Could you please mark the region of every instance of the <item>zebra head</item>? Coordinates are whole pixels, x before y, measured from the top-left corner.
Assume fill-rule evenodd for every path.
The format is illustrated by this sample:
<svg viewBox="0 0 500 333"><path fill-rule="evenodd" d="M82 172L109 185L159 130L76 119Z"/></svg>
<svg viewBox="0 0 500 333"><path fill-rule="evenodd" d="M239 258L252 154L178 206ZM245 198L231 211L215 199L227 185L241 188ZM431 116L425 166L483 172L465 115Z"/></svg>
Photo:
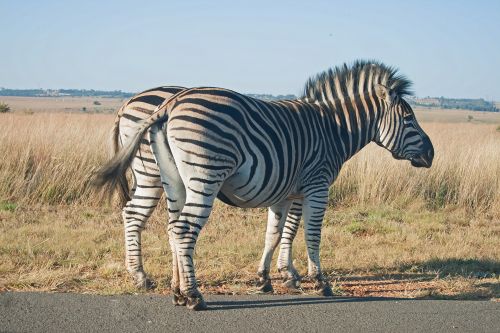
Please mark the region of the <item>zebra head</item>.
<svg viewBox="0 0 500 333"><path fill-rule="evenodd" d="M374 142L390 151L395 159L405 159L410 161L412 166L430 168L434 157L434 148L428 136L423 130L418 123L411 107L402 97L395 93L389 88L381 84L375 84L375 92L381 103L381 114L378 123Z"/></svg>

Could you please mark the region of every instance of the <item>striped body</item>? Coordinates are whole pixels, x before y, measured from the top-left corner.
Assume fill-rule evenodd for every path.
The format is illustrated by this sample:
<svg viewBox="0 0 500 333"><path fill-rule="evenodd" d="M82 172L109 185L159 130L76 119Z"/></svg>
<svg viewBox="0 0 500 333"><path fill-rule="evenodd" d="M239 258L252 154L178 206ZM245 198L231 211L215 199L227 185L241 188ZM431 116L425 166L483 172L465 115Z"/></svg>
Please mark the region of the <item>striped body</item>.
<svg viewBox="0 0 500 333"><path fill-rule="evenodd" d="M149 133L143 137L139 150L131 164L133 183L130 199L127 180L123 173L121 181L122 186L120 195L127 201L122 211L124 224L125 238L126 267L138 287L150 288L154 284L148 279L143 267L141 240L141 234L148 219L156 207L163 192L159 171L150 148ZM138 94L130 99L121 107L116 116L112 140L115 144L115 152L125 144L140 121L145 119L151 115L156 107L176 93L186 88L170 86L172 87L160 87L148 90Z"/></svg>
<svg viewBox="0 0 500 333"><path fill-rule="evenodd" d="M141 242L141 234L148 219L156 207L163 193L159 170L150 147L149 133L143 139L134 159L131 164L131 168L133 179L133 185L130 194L128 188L128 184L124 174L122 181L124 186L120 194L126 201L122 213L124 222L125 240L126 267L139 288L150 288L154 286L154 282L149 279L144 271ZM175 94L186 88L176 86L163 86L144 91L129 99L119 110L116 116L112 140L116 143L114 153L125 144L140 122L150 116L158 106ZM290 214L284 229L289 231L283 234L281 251L280 258L285 258L282 265L278 264L280 271L288 264L288 250L291 250L292 242L297 232L300 216L301 204L297 201L294 205L295 215ZM290 270L293 274L292 278L299 278L291 265L286 271ZM220 195L221 200L228 201ZM288 274L284 274L286 279Z"/></svg>
<svg viewBox="0 0 500 333"><path fill-rule="evenodd" d="M273 251L278 244L289 212L289 221L300 219L299 212L290 209L294 200L301 203L309 262L308 272L317 282L317 289L324 295L331 295L331 290L321 274L319 255L322 222L328 200L328 189L337 176L342 164L372 140L392 152L395 158L411 160L412 165L430 167L433 157L432 143L415 120L412 110L403 98L411 82L397 75L395 70L382 64L360 61L349 67L345 65L325 72L310 80L306 85L304 98L295 101L264 102L222 88L195 88L181 91L163 103L131 134L129 142L97 175L101 183L112 182L134 158L144 135L149 130L152 150L160 171L161 180L169 202L169 239L173 255L173 275L172 284L175 304L184 304L193 309L202 309L206 306L197 288L194 270L193 254L199 233L207 221L216 197L230 204L241 207L270 207L264 252L259 271L263 291L270 290L269 267ZM279 258L279 264L287 261L286 269L290 270L290 258Z"/></svg>
<svg viewBox="0 0 500 333"><path fill-rule="evenodd" d="M302 195L304 188L314 181L331 182L338 169L338 165L323 165L326 156L334 153L327 148L331 145L327 136L317 133L327 129L322 127L323 118L328 117L319 106L299 101L266 102L241 95L227 90L210 88L190 89L189 91L178 96L176 106L169 115L167 130L170 146L175 148L181 158L177 167L182 168L203 170L207 177L201 178L189 177L187 186L195 190L208 183L220 183L219 198L229 204L240 207L267 207L291 197Z"/></svg>

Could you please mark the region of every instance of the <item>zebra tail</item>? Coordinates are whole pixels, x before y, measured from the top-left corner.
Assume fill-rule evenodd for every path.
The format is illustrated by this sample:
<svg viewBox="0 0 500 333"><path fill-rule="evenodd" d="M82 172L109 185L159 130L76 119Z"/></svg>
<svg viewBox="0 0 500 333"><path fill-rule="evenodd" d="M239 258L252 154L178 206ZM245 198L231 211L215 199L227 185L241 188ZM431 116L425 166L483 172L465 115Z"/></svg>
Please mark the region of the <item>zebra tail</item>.
<svg viewBox="0 0 500 333"><path fill-rule="evenodd" d="M117 176L117 180L118 186L117 190L119 198L119 203L121 207L124 207L127 202L131 200L130 193L129 183L126 176L126 170ZM126 105L129 103L127 102L122 107L119 111L115 120L114 125L111 132L111 157L115 156L119 151L122 145L120 141L120 135L119 126L120 118Z"/></svg>
<svg viewBox="0 0 500 333"><path fill-rule="evenodd" d="M164 122L167 120L166 104L163 104L148 118L139 123L136 131L128 142L126 146L122 147L109 161L94 173L92 181L93 185L99 188L104 188L110 195L116 188L120 181L121 177L130 165L136 154L142 138L146 132L153 124Z"/></svg>

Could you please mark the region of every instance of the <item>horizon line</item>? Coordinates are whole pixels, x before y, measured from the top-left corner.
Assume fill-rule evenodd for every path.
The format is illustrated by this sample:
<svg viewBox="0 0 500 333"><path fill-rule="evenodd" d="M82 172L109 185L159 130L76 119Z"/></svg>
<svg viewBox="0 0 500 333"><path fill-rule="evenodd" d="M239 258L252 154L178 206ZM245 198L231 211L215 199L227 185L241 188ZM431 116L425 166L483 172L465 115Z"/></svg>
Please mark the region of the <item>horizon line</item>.
<svg viewBox="0 0 500 333"><path fill-rule="evenodd" d="M131 91L127 91L119 89L107 90L109 89L79 88L12 88L0 87L0 91L6 90L10 90L27 91L32 90L53 91L55 92L63 90L90 91L100 92L107 93L117 92L133 96L151 88L135 92ZM500 102L500 100L492 99L488 99L484 97L451 97L442 95L440 96L430 96L413 95L409 96L406 96L406 98L411 99L426 98L433 99L437 98L454 99L458 99L483 100L489 102ZM297 98L301 96L291 93L282 94L278 94L267 92L262 93L250 92L237 92L246 95L269 95L274 97L285 96L292 96ZM60 96L33 96L11 95L0 95L0 97L64 97L64 95ZM68 97L86 97L84 96L74 96L68 95ZM170 86L168 85L161 85L156 87ZM93 97L106 97L104 96L96 95L98 96ZM195 88L194 86L189 88Z"/></svg>

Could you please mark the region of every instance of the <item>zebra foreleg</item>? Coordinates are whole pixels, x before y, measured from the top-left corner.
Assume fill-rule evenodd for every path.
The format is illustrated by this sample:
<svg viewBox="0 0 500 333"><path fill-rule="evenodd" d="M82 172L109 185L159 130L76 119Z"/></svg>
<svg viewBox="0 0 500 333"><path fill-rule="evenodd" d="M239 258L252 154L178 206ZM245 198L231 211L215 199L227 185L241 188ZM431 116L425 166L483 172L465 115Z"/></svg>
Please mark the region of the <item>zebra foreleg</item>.
<svg viewBox="0 0 500 333"><path fill-rule="evenodd" d="M278 271L280 272L283 279L283 286L293 291L299 288L301 279L300 275L293 265L292 250L293 241L297 233L302 215L302 201L296 200L293 203L290 209L284 226L280 244L280 249L277 263Z"/></svg>
<svg viewBox="0 0 500 333"><path fill-rule="evenodd" d="M149 279L143 268L141 241L141 234L149 217L156 207L162 192L159 176L157 177L150 177L146 179L143 177L137 177L136 189L131 199L122 210L122 215L124 223L125 243L125 260L127 270L132 277L137 288L151 289L155 287L155 283Z"/></svg>
<svg viewBox="0 0 500 333"><path fill-rule="evenodd" d="M267 293L273 292L270 276L269 276L272 257L275 249L279 243L282 235L284 225L292 202L288 200L286 200L270 207L268 213L268 218L265 241L265 245L258 271L259 280L258 285L258 289L260 292Z"/></svg>
<svg viewBox="0 0 500 333"><path fill-rule="evenodd" d="M333 296L332 290L327 280L323 277L320 266L320 258L319 254L320 246L322 225L328 199L328 188L325 190L315 190L312 195L307 198L304 202L303 208L305 237L308 256L309 259L308 272L309 277L315 280L315 290L317 294L325 296Z"/></svg>

